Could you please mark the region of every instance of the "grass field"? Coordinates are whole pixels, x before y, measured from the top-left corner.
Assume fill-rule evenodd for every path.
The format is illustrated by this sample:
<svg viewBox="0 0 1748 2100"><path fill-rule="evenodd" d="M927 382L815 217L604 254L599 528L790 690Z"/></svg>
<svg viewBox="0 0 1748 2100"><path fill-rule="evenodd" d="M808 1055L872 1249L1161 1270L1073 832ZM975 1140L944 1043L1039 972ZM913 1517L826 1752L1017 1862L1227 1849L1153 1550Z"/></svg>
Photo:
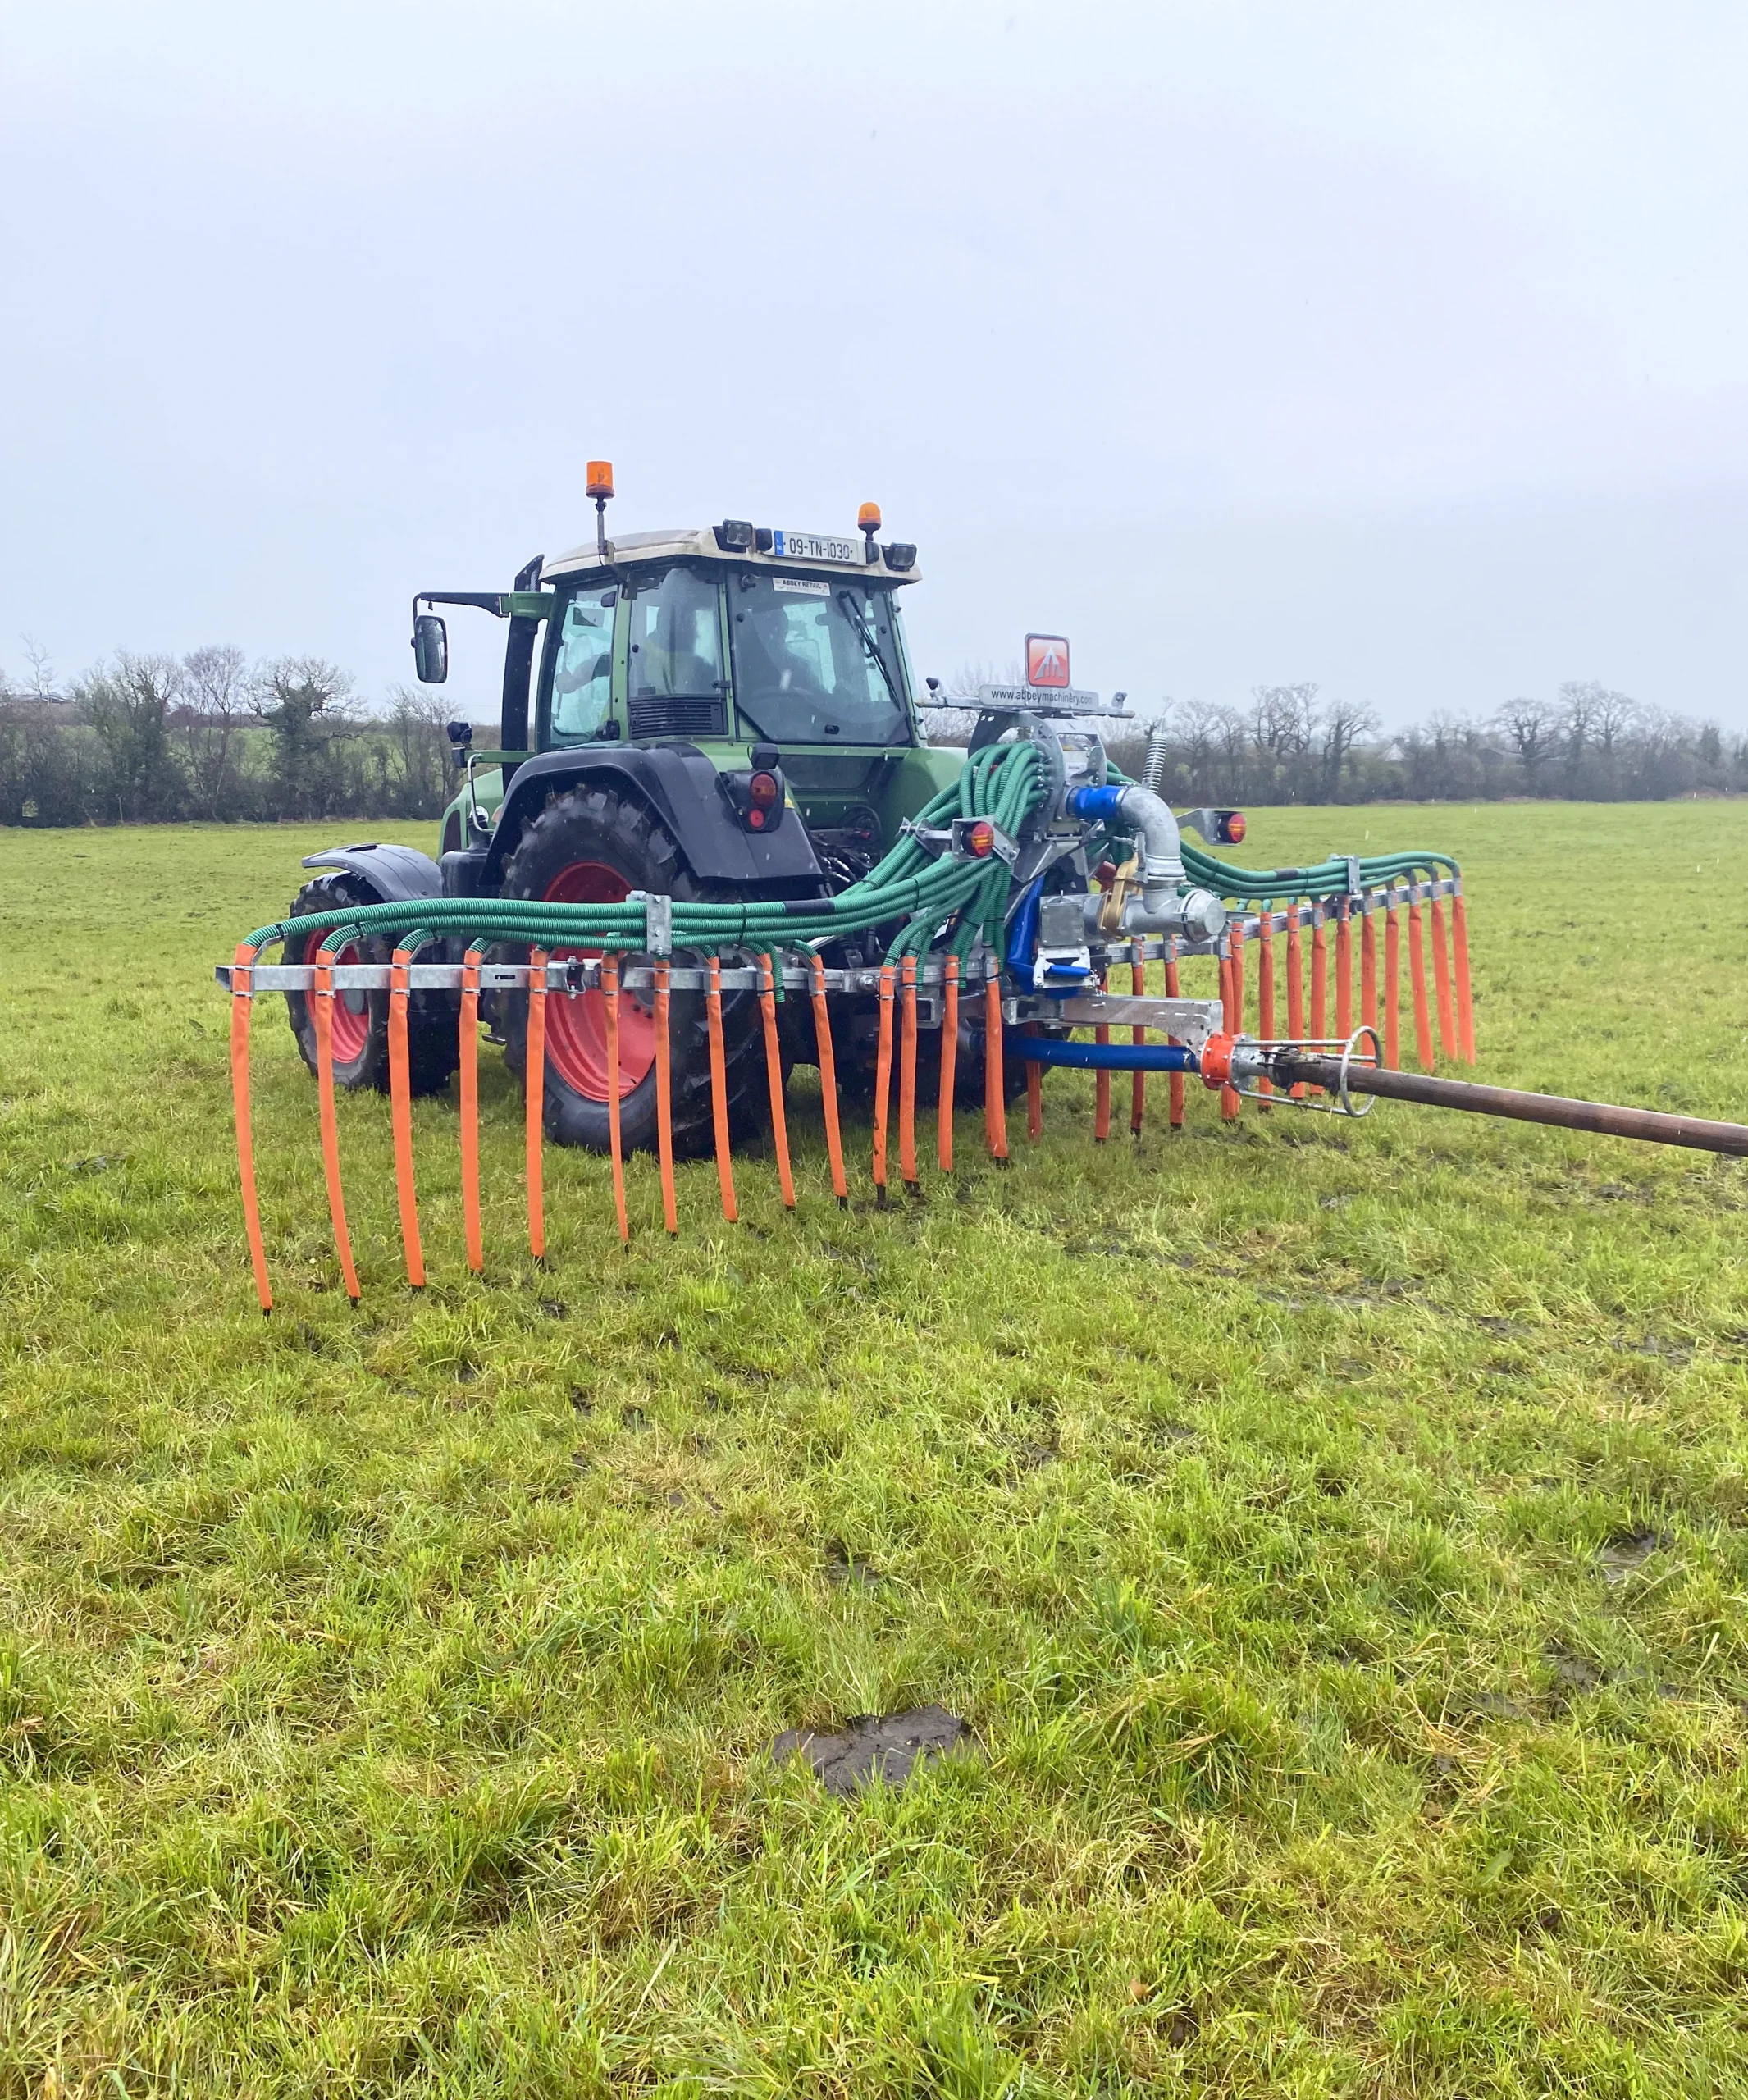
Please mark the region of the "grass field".
<svg viewBox="0 0 1748 2100"><path fill-rule="evenodd" d="M744 1227L722 1226L707 1164L682 1173L682 1237L663 1237L653 1170L633 1165L634 1244L618 1247L603 1162L548 1152L549 1267L523 1252L518 1110L494 1052L485 1060L488 1284L462 1265L453 1108L417 1108L430 1290L400 1284L384 1104L341 1103L363 1307L338 1291L321 1190L313 1097L276 1007L258 1021L257 1128L277 1313L254 1310L234 1194L223 1001L210 966L290 893L315 833L199 829L0 834L6 1017L0 1066L0 2094L1128 2094L1705 2095L1748 2092L1747 1165L1385 1105L1362 1126L1282 1112L1224 1130L1207 1096L1168 1141L1160 1101L1143 1141L1092 1147L1090 1081L1051 1080L1043 1143L998 1173L964 1127L958 1181L887 1213L829 1202L810 1073L793 1089L801 1208L783 1215L768 1164L743 1166ZM1482 1078L1737 1117L1748 1113L1748 806L1260 812L1245 851L1259 865L1416 842L1458 851L1468 874ZM973 1723L982 1751L846 1803L765 1753L779 1729L938 1701Z"/></svg>

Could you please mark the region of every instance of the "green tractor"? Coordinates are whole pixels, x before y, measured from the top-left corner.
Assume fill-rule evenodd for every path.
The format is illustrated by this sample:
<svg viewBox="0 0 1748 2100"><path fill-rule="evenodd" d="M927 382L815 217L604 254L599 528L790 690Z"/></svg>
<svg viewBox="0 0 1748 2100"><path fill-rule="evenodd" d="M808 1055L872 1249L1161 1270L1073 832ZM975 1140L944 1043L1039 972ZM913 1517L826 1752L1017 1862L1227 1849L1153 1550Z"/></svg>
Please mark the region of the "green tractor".
<svg viewBox="0 0 1748 2100"><path fill-rule="evenodd" d="M636 894L676 902L818 901L858 883L898 841L902 826L961 774L962 751L930 749L920 723L897 594L919 577L915 546L881 539L879 509L863 505L856 536L800 534L738 522L608 539L604 518L611 470L597 462L589 470L596 539L550 562L536 558L504 592L421 592L415 600L413 644L419 679L437 684L447 678L447 634L436 605L476 607L508 622L498 748L475 751L468 724L449 726L462 788L444 815L438 858L390 844L357 844L314 855L293 916L440 896L609 905ZM608 1149L607 1058L603 995L596 990L550 1002L545 1026L544 1126L555 1142ZM710 1148L713 1115L705 1000L691 990L674 994L670 1016L673 1142L682 1156ZM388 1089L388 993L354 990L335 999L331 1049L337 1084ZM760 1016L753 992L733 991L722 1002L731 1128L744 1134L769 1114ZM618 1029L622 1130L628 1147L655 1144L655 1034L647 995L627 998ZM444 1089L459 1061L454 994L416 991L408 1012L409 1072L415 1092ZM840 1079L871 1075L879 1013L874 993L833 998ZM527 1000L506 998L486 1011L512 1071L525 1080ZM290 1020L306 1063L317 1065L314 1020L304 993L290 993ZM387 943L366 937L339 952L340 962L387 961ZM828 958L850 970L880 958L873 936ZM813 1061L810 1031L785 1027L785 1061ZM291 937L286 962L312 959L315 942Z"/></svg>

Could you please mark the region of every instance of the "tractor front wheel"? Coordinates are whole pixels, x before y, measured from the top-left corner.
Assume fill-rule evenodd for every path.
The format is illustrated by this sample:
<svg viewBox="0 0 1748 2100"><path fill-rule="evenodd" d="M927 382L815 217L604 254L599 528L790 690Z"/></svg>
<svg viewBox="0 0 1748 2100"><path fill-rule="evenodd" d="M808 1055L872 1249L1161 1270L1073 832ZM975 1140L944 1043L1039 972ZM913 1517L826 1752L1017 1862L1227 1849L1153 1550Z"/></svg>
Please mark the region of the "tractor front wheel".
<svg viewBox="0 0 1748 2100"><path fill-rule="evenodd" d="M555 798L524 831L505 868L504 897L585 905L618 902L636 889L687 902L710 901L715 894L691 877L669 832L640 801L610 789L581 786ZM544 1124L555 1142L605 1152L609 1145L605 997L595 991L547 997L545 1010ZM678 1157L708 1153L714 1137L706 998L702 992L671 993L669 1032L673 1148ZM654 1015L647 991L620 994L618 1040L621 1136L624 1148L654 1149L657 1143ZM761 1019L752 993L729 991L721 1000L730 1134L744 1137L768 1118L768 1093ZM525 1083L528 1001L520 995L502 1002L508 1066ZM593 956L597 949L558 947L550 952L557 960ZM680 952L676 966L702 959ZM647 956L627 956L624 964L646 964Z"/></svg>

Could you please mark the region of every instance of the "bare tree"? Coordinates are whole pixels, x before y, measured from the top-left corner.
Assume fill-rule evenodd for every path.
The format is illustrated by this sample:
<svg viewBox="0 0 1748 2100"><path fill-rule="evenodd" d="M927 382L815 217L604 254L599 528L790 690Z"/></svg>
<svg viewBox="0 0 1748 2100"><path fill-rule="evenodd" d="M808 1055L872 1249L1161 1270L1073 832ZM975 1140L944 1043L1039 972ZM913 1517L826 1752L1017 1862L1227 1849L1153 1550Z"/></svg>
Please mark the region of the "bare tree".
<svg viewBox="0 0 1748 2100"><path fill-rule="evenodd" d="M1512 742L1522 771L1525 785L1531 794L1539 793L1545 769L1559 748L1563 719L1558 709L1549 702L1518 696L1499 710L1498 725Z"/></svg>
<svg viewBox="0 0 1748 2100"><path fill-rule="evenodd" d="M270 732L272 744L270 786L272 814L277 817L319 818L338 810L345 801L345 785L337 760L344 742L358 734L359 724L346 707L353 685L349 675L324 659L288 656L259 666L252 678L251 709Z"/></svg>
<svg viewBox="0 0 1748 2100"><path fill-rule="evenodd" d="M1257 748L1277 762L1301 756L1311 749L1316 730L1319 686L1313 681L1280 686L1259 686L1253 689L1253 731Z"/></svg>
<svg viewBox="0 0 1748 2100"><path fill-rule="evenodd" d="M244 653L235 646L214 645L193 651L182 660L184 705L176 711L194 806L199 813L213 820L239 815L241 764L245 748L244 720L249 711L249 683Z"/></svg>
<svg viewBox="0 0 1748 2100"><path fill-rule="evenodd" d="M104 806L115 809L117 821L149 821L176 815L180 799L181 778L170 740L169 714L180 688L181 667L168 656L139 655L121 651L108 666L100 666L80 680L71 695L96 737L104 762L102 789Z"/></svg>
<svg viewBox="0 0 1748 2100"><path fill-rule="evenodd" d="M1356 742L1378 726L1376 711L1362 704L1335 699L1324 706L1320 727L1320 748L1323 792L1327 799L1337 799L1344 772Z"/></svg>
<svg viewBox="0 0 1748 2100"><path fill-rule="evenodd" d="M25 688L32 698L40 703L60 699L55 669L47 650L27 633L22 637L25 660L30 669Z"/></svg>

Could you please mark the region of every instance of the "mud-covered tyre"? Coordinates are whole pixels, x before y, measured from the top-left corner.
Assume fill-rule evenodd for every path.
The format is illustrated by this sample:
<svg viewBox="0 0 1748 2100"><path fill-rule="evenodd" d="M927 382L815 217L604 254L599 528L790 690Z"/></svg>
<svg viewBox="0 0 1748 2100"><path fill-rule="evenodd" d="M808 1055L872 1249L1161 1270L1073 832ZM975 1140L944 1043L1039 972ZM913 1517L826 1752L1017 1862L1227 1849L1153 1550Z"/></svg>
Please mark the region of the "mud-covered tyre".
<svg viewBox="0 0 1748 2100"><path fill-rule="evenodd" d="M504 868L504 897L584 904L615 902L637 889L687 902L725 900L733 894L700 883L691 875L669 830L638 801L610 788L582 785L555 797L526 829ZM604 998L596 992L546 998L543 1120L546 1134L557 1143L606 1152L609 1146ZM673 1136L677 1156L694 1157L711 1149L714 1140L706 999L701 992L676 991L670 995L669 1035ZM732 1139L742 1139L769 1121L769 1093L761 1020L755 994L730 991L722 997L726 1082ZM619 1005L621 1141L626 1148L654 1149L657 1143L653 1018L648 995L623 993ZM525 1081L528 1000L519 995L502 1000L499 1011L506 1038L505 1061L519 1082ZM673 957L676 966L702 963L703 956L682 950ZM555 948L554 956L593 955L594 950Z"/></svg>
<svg viewBox="0 0 1748 2100"><path fill-rule="evenodd" d="M389 1090L387 1029L389 996L386 991L338 993L334 999L331 1035L335 1082L341 1089ZM408 1072L411 1091L417 1095L442 1092L459 1061L456 1007L442 992L415 992L409 994L408 1014ZM381 903L383 900L360 878L338 871L320 875L304 886L292 905L289 917ZM287 993L289 1020L301 1056L313 1075L318 1066L312 1002L304 993ZM375 937L345 943L335 954L336 962L389 962L393 943ZM284 961L295 965L313 961L321 943L317 935L288 932L284 945Z"/></svg>

